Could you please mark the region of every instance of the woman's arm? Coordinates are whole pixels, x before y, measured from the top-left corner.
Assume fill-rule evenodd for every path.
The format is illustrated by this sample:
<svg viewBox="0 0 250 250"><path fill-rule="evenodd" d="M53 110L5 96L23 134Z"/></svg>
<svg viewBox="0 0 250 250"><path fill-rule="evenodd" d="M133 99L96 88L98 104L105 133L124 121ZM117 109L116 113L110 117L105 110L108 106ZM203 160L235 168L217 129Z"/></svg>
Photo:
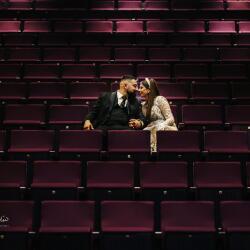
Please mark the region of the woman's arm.
<svg viewBox="0 0 250 250"><path fill-rule="evenodd" d="M156 102L165 120L165 125L170 126L174 125L175 122L174 119L170 106L166 98L162 96L158 96L157 98L157 102Z"/></svg>

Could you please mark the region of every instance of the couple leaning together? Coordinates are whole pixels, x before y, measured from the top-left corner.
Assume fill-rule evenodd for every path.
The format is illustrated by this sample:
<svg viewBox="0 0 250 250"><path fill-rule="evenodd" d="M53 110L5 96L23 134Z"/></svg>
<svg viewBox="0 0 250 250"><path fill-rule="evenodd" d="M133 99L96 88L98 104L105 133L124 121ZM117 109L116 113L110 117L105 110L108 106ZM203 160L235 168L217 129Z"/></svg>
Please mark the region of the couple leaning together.
<svg viewBox="0 0 250 250"><path fill-rule="evenodd" d="M160 95L157 85L154 79L150 78L145 78L140 84L139 90L137 87L137 80L132 76L126 75L121 78L118 91L112 92L107 92L102 94L96 102L89 113L85 118L84 125L84 129L90 130L94 129L109 130L121 130L142 129L151 131L151 150L156 152L156 131L161 130L177 130L173 115L168 102L166 98ZM136 91L139 91L142 100L144 100L141 104L136 97Z"/></svg>

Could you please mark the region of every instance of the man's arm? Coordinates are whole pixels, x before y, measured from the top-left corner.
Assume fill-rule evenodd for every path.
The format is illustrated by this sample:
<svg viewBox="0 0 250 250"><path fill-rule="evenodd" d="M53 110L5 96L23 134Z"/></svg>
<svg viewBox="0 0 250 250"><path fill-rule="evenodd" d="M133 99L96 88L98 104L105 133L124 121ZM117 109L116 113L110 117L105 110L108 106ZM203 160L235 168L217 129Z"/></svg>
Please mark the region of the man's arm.
<svg viewBox="0 0 250 250"><path fill-rule="evenodd" d="M86 116L84 120L83 130L84 129L94 129L93 125L92 124L94 120L98 117L101 107L103 104L103 97L105 94L104 92L98 99L92 107L90 111Z"/></svg>

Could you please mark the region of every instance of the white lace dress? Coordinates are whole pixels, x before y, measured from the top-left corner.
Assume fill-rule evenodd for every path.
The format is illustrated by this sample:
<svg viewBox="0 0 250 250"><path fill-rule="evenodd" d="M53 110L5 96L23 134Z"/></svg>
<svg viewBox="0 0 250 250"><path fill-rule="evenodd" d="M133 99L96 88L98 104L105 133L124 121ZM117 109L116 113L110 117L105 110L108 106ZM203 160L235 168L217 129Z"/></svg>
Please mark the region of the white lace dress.
<svg viewBox="0 0 250 250"><path fill-rule="evenodd" d="M151 132L151 150L152 152L156 151L157 145L157 141L156 132L160 130L169 130L176 131L177 129L171 109L169 104L166 98L162 96L158 96L154 99L154 103L151 110L151 114L150 123L143 129L146 130L150 130ZM145 116L146 116L147 106L146 102L142 102L142 111L144 115Z"/></svg>

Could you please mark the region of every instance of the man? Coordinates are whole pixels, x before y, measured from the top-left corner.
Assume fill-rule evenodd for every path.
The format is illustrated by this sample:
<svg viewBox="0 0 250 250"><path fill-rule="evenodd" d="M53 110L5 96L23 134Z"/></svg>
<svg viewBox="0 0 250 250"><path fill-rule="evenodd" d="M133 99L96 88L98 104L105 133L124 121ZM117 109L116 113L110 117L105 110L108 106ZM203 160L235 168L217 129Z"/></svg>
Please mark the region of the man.
<svg viewBox="0 0 250 250"><path fill-rule="evenodd" d="M138 129L143 127L145 122L145 118L142 113L141 106L136 97L137 86L137 82L134 76L126 75L121 78L119 85L119 89L114 92L106 92L101 95L89 113L85 118L84 124L83 128L88 130L97 129L109 130L110 129L115 130Z"/></svg>

